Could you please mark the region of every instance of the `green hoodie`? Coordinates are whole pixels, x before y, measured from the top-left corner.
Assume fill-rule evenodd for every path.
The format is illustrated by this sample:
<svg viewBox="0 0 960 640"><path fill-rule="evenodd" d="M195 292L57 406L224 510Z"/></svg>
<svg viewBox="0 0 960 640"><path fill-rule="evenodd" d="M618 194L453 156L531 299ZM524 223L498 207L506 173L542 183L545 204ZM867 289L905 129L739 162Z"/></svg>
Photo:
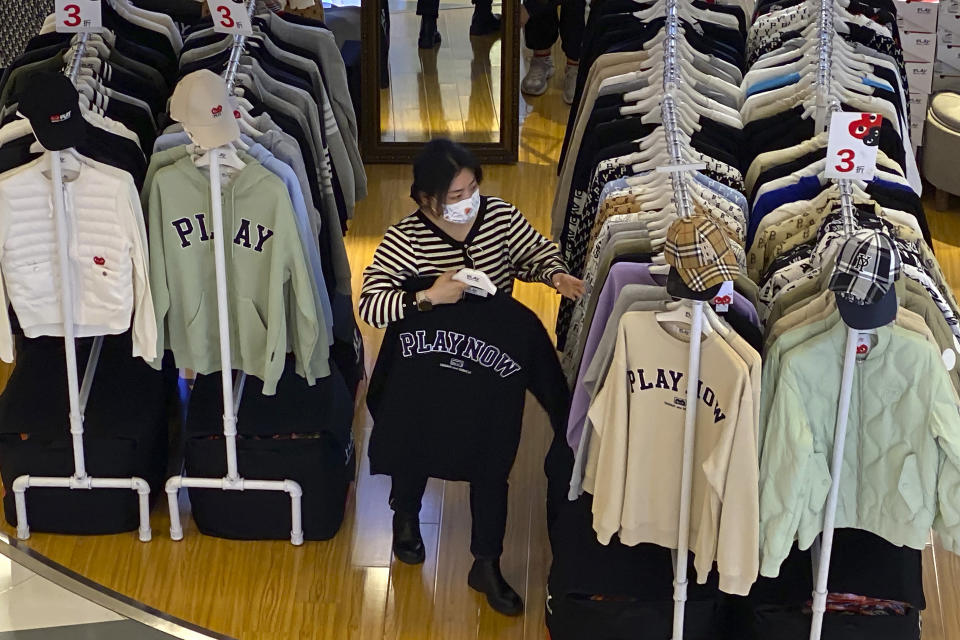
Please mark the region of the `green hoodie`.
<svg viewBox="0 0 960 640"><path fill-rule="evenodd" d="M258 162L252 160L223 187L222 204L232 367L263 379L263 394L272 395L284 368L286 352L291 350L301 364L310 362L316 349L328 349L326 331L314 301L310 273L285 185ZM205 374L221 370L214 251L209 179L186 157L156 172L148 197L151 282L158 327L158 355L167 347L173 351L177 366ZM330 372L313 370L306 380L311 384ZM327 362L326 353L318 360Z"/></svg>
<svg viewBox="0 0 960 640"><path fill-rule="evenodd" d="M896 545L923 549L932 525L947 550L960 552L960 416L951 384L937 348L920 336L899 326L879 327L867 354L856 361L854 374L835 527L864 529ZM775 577L795 538L801 549L808 549L822 529L827 494L831 483L830 469L847 327L841 323L789 350L783 358L766 428L760 467L761 575Z"/></svg>

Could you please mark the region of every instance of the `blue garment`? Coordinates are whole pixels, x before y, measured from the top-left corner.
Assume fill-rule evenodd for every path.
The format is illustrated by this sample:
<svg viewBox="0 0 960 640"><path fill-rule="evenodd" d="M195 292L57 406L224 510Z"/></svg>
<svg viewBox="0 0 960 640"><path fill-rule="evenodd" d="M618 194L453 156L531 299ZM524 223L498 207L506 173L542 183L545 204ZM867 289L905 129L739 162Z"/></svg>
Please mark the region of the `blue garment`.
<svg viewBox="0 0 960 640"><path fill-rule="evenodd" d="M797 182L762 194L755 202L749 220L747 235L747 246L751 246L757 229L764 216L786 203L812 199L822 190L821 176L815 175L800 178Z"/></svg>
<svg viewBox="0 0 960 640"><path fill-rule="evenodd" d="M869 86L881 89L890 92L894 92L894 88L885 82L880 81L867 77L862 77L861 79L863 83Z"/></svg>
<svg viewBox="0 0 960 640"><path fill-rule="evenodd" d="M891 189L897 189L911 194L916 195L913 189L910 185L897 182L891 181L875 176L871 182L883 187Z"/></svg>
<svg viewBox="0 0 960 640"><path fill-rule="evenodd" d="M605 184L601 192L598 202L602 204L611 193L617 190L625 189L629 187L626 178L619 178Z"/></svg>
<svg viewBox="0 0 960 640"><path fill-rule="evenodd" d="M765 79L757 82L749 86L746 93L746 98L758 93L797 83L800 79L800 74L796 72L792 73Z"/></svg>
<svg viewBox="0 0 960 640"><path fill-rule="evenodd" d="M701 184L740 207L743 212L745 218L748 216L749 207L746 198L742 193L710 178L698 171L693 172L694 179Z"/></svg>
<svg viewBox="0 0 960 640"><path fill-rule="evenodd" d="M295 215L295 221L305 255L308 260L314 280L315 302L322 311L328 334L329 344L333 344L334 339L333 326L333 312L322 269L318 243L311 230L306 203L298 180L294 171L285 163L276 158L270 151L243 133L240 140L250 147L244 151L261 163L269 171L283 180L289 194ZM192 143L188 134L184 132L163 135L157 138L154 147L154 152Z"/></svg>

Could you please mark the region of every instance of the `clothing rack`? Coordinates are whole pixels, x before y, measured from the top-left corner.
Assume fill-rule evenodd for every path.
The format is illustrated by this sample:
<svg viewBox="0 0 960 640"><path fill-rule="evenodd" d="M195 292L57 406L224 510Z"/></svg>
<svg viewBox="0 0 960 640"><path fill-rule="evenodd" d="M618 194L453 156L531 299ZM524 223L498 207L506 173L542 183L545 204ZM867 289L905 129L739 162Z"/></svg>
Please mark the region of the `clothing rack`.
<svg viewBox="0 0 960 640"><path fill-rule="evenodd" d="M673 640L682 640L687 589L689 533L697 404L697 382L699 374L701 342L704 318L703 301L692 301L692 317L687 379L683 449L677 548L675 560ZM685 165L681 149L680 134L676 109L681 77L679 66L679 49L680 25L678 0L666 0L666 12L664 52L663 97L661 115L671 166L660 169L668 172L673 188L675 205L680 217L689 218L692 214L693 208L687 188L685 172L697 169L696 165Z"/></svg>
<svg viewBox="0 0 960 640"><path fill-rule="evenodd" d="M61 151L49 151L55 224L58 247L59 272L61 284L61 312L63 317L65 358L69 401L69 418L75 471L70 477L39 477L24 475L17 477L12 484L17 517L17 538L26 540L30 536L26 504L26 489L31 488L63 488L73 490L124 489L137 491L139 504L139 539L144 542L150 541L152 536L149 518L149 503L150 485L142 478L94 478L87 474L85 463L83 420L104 337L95 336L88 358L82 383L78 383L78 370L73 308L73 293L70 273L65 188L63 181ZM89 38L89 32L80 33L68 75L72 82L76 83ZM83 117L78 113L74 117Z"/></svg>
<svg viewBox="0 0 960 640"><path fill-rule="evenodd" d="M827 588L835 525L835 521L852 389L858 339L862 332L848 326L835 431L831 468L831 483L825 508L823 530L820 538L819 553L815 547L812 554L815 585L814 583L810 640L820 640L828 593ZM817 90L817 130L828 131L830 123L829 116L840 108L840 102L832 93L832 65L833 43L836 36L834 17L835 0L820 0ZM850 179L838 179L844 235L848 237L852 236L856 227L851 184Z"/></svg>
<svg viewBox="0 0 960 640"><path fill-rule="evenodd" d="M213 218L215 262L223 403L223 427L227 464L227 475L222 478L204 478L188 477L182 474L170 477L165 486L170 516L170 535L173 540L181 540L183 536L178 502L179 488L216 489L227 491L245 491L250 490L287 492L291 501L291 544L303 545L302 512L302 487L294 480L256 480L246 479L239 475L236 446L236 423L246 376L244 372L238 373L236 380L232 380L232 369L222 209L222 196L219 155L223 148L209 150L210 165L211 213ZM225 74L228 93L232 94L240 59L244 52L246 36L234 35L231 53ZM257 0L250 0L247 6L248 16L252 20Z"/></svg>

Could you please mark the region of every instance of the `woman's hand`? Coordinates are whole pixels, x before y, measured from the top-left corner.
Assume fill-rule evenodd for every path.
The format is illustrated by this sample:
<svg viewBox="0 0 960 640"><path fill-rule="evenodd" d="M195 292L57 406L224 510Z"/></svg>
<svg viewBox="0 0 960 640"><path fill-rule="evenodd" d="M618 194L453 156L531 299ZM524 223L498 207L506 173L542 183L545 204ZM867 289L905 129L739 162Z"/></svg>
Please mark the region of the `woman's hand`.
<svg viewBox="0 0 960 640"><path fill-rule="evenodd" d="M572 300L577 300L585 294L585 285L583 281L567 273L561 273L553 276L552 281L554 287L561 295Z"/></svg>
<svg viewBox="0 0 960 640"><path fill-rule="evenodd" d="M427 291L426 294L433 305L446 304L452 304L460 301L464 292L468 285L462 282L453 280L453 277L459 270L450 270L441 275Z"/></svg>

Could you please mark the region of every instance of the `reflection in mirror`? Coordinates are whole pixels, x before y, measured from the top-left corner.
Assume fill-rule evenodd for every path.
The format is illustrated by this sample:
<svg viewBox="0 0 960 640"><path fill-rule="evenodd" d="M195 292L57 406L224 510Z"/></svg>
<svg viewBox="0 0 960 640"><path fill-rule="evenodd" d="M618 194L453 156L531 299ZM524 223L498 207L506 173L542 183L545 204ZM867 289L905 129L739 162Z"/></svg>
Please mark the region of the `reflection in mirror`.
<svg viewBox="0 0 960 640"><path fill-rule="evenodd" d="M476 6L468 0L420 0L419 15L417 0L380 0L380 81L379 102L381 143L423 142L440 136L467 143L500 143L502 42L502 29L491 16L502 13L499 0L491 6L479 0ZM431 18L431 6L437 6L435 23ZM471 35L471 26L474 32L493 32L483 35Z"/></svg>

